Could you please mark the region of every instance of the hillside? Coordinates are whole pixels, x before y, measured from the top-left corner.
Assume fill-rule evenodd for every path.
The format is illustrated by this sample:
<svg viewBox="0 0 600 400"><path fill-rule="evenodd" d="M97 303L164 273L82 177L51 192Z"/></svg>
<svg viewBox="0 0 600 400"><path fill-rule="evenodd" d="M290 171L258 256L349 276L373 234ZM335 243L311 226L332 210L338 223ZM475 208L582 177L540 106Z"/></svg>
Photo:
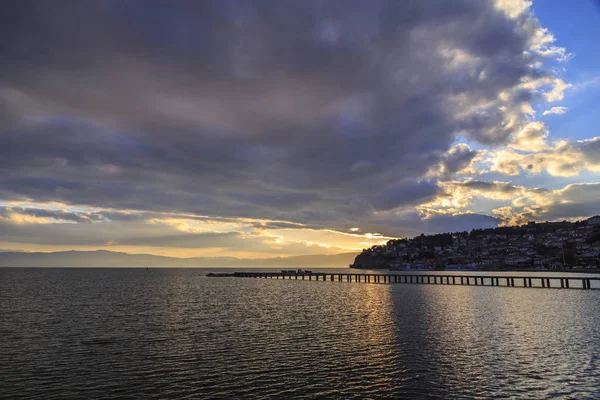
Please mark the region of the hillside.
<svg viewBox="0 0 600 400"><path fill-rule="evenodd" d="M397 267L401 268L418 267L445 269L449 266L468 266L481 269L507 269L530 268L550 269L565 268L600 268L600 217L596 216L583 221L571 222L567 221L539 223L531 222L521 226L504 227L431 235L421 235L411 239L390 240L384 245L379 245L366 249L355 258L353 268L384 268Z"/></svg>
<svg viewBox="0 0 600 400"><path fill-rule="evenodd" d="M345 253L333 255L315 255L252 259L245 259L230 257L210 257L180 258L159 256L147 254L133 254L99 250L97 251L69 251L44 253L46 252L0 252L0 267L304 267L347 267L355 257L356 253Z"/></svg>

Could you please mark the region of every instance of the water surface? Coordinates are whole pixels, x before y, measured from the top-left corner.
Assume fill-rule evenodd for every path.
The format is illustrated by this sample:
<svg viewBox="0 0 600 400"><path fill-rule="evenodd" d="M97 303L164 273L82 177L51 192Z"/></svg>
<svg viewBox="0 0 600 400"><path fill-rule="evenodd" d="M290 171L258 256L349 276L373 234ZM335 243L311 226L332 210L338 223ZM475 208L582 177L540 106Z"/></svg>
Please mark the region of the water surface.
<svg viewBox="0 0 600 400"><path fill-rule="evenodd" d="M558 290L422 285L383 285L359 283L231 278L206 278L204 269L0 269L0 397L9 399L268 398L600 398L600 291Z"/></svg>

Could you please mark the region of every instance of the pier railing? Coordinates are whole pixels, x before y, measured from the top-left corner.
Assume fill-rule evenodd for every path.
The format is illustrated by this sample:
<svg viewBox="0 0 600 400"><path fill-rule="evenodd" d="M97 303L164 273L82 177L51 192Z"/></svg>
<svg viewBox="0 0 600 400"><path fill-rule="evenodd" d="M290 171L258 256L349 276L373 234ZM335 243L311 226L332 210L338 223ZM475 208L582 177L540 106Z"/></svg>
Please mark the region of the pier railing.
<svg viewBox="0 0 600 400"><path fill-rule="evenodd" d="M600 289L600 277L560 276L527 276L509 275L505 276L463 275L419 274L390 274L338 273L312 272L308 273L302 272L297 273L283 272L235 272L233 273L209 274L207 276L220 277L228 277L299 280L348 282L382 284L422 284L445 285L480 286L503 287L540 288L571 289L582 289L587 290Z"/></svg>

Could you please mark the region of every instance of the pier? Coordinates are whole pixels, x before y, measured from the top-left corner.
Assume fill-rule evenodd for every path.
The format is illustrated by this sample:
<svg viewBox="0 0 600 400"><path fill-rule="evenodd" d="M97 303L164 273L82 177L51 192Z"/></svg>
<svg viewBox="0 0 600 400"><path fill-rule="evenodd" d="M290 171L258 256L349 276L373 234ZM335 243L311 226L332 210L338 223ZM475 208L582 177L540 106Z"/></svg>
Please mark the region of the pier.
<svg viewBox="0 0 600 400"><path fill-rule="evenodd" d="M294 273L290 271L280 272L241 272L208 274L209 277L221 277L296 280L315 281L348 282L378 284L422 284L445 285L480 286L493 287L509 287L530 288L600 290L600 277L538 276L509 276L457 275L425 274L381 274L347 273L303 272Z"/></svg>

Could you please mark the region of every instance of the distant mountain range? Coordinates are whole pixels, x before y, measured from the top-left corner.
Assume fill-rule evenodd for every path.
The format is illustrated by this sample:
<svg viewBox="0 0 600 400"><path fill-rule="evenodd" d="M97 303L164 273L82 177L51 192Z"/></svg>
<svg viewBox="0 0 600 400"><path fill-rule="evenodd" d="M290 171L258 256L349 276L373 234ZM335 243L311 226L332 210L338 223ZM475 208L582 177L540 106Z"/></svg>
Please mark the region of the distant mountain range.
<svg viewBox="0 0 600 400"><path fill-rule="evenodd" d="M252 259L246 259L231 257L208 257L180 258L160 256L145 254L132 254L102 250L90 251L35 252L0 252L0 267L347 267L354 259L357 253L344 253L332 255L314 255Z"/></svg>

